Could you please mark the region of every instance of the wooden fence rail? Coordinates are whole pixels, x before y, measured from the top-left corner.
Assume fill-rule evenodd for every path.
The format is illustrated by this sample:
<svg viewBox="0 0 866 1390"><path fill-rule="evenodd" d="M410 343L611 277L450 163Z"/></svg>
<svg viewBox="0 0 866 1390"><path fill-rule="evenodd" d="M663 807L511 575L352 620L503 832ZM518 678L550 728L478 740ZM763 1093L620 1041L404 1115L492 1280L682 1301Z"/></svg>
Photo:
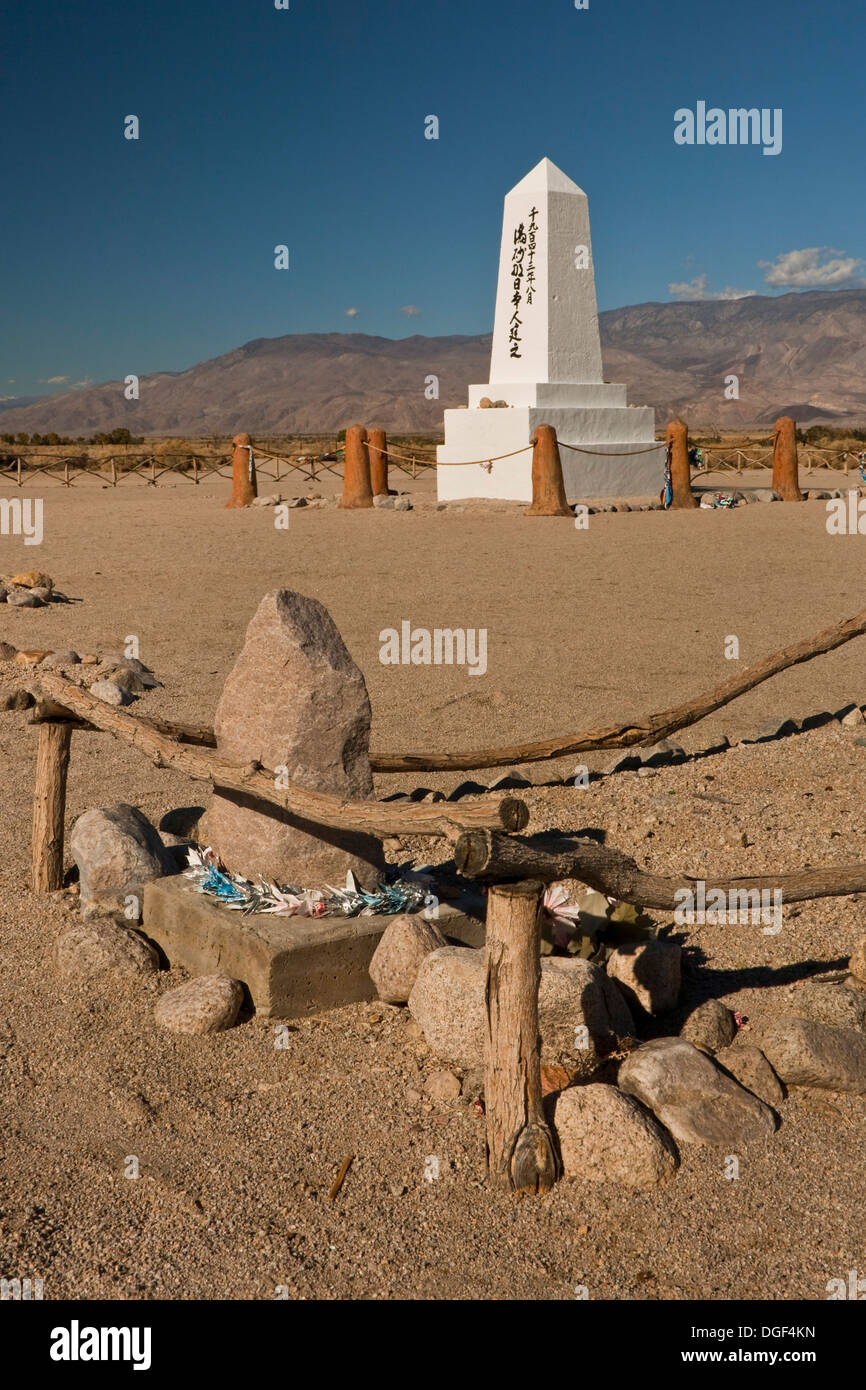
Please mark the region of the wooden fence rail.
<svg viewBox="0 0 866 1390"><path fill-rule="evenodd" d="M175 768L192 777L245 794L313 824L383 836L406 834L444 836L453 840L467 828L486 827L517 831L527 826L529 815L525 803L507 795L464 804L409 804L351 800L290 785L285 788L273 772L256 763L243 767L227 763L215 749L177 741L146 720L112 708L84 688L54 673L41 671L32 682L43 695L41 709L38 704L35 721L40 724L40 747L35 795L33 855L34 885L46 892L61 887L66 774L71 727L101 729L136 747L159 766ZM64 735L48 732L65 726Z"/></svg>
<svg viewBox="0 0 866 1390"><path fill-rule="evenodd" d="M158 486L160 479L170 475L198 484L211 476L232 479L231 457L224 454L217 456L184 452L176 454L150 453L117 455L103 460L83 460L79 455L40 461L38 456L16 455L12 460L0 465L0 479L12 479L19 488L41 478L70 488L83 479L94 478L104 486L116 487L128 480L139 480L150 486ZM343 461L304 455L288 458L254 450L256 475L278 482L298 473L308 481L315 481L326 472L342 478ZM391 456L391 464L414 478L418 470L435 465L435 461L416 455L401 457Z"/></svg>

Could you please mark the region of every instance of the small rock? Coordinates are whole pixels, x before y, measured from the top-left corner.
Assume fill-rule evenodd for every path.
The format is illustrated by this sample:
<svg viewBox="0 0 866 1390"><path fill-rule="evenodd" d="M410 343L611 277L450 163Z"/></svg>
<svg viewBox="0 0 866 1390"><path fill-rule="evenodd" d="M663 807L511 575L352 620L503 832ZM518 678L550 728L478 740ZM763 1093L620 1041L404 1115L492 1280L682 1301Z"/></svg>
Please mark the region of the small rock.
<svg viewBox="0 0 866 1390"><path fill-rule="evenodd" d="M40 664L52 653L42 650L19 650L14 659L16 664L24 666L35 666Z"/></svg>
<svg viewBox="0 0 866 1390"><path fill-rule="evenodd" d="M644 1044L628 1055L621 1066L618 1079L620 1088L646 1105L679 1142L700 1144L734 1144L769 1135L775 1128L775 1118L771 1109L718 1068L704 1053L682 1038L659 1038Z"/></svg>
<svg viewBox="0 0 866 1390"><path fill-rule="evenodd" d="M428 920L419 914L400 914L389 923L377 946L369 967L370 976L376 987L379 998L390 1003L404 1003L408 1000L422 963L427 955L447 945L447 941L434 921Z"/></svg>
<svg viewBox="0 0 866 1390"><path fill-rule="evenodd" d="M83 654L80 659L82 664L87 665L95 665L99 663L99 658L94 654Z"/></svg>
<svg viewBox="0 0 866 1390"><path fill-rule="evenodd" d="M744 1087L769 1106L777 1109L784 1097L782 1086L764 1054L759 1048L748 1044L733 1044L720 1050L714 1059Z"/></svg>
<svg viewBox="0 0 866 1390"><path fill-rule="evenodd" d="M412 509L412 505L408 496L398 496L394 502L394 510L399 511L408 511Z"/></svg>
<svg viewBox="0 0 866 1390"><path fill-rule="evenodd" d="M50 653L41 664L47 669L56 669L68 666L80 664L80 657L74 650L65 650Z"/></svg>
<svg viewBox="0 0 866 1390"><path fill-rule="evenodd" d="M87 811L75 823L70 838L70 850L79 869L82 912L124 910L130 895L142 899L144 883L174 872L174 863L157 832L144 815L135 807L122 803L109 807Z"/></svg>
<svg viewBox="0 0 866 1390"><path fill-rule="evenodd" d="M425 1091L430 1098L437 1102L444 1102L456 1099L460 1095L461 1085L459 1078L448 1070L439 1070L432 1073L425 1082Z"/></svg>
<svg viewBox="0 0 866 1390"><path fill-rule="evenodd" d="M395 509L396 498L386 494L375 494L373 500L373 504L376 509Z"/></svg>
<svg viewBox="0 0 866 1390"><path fill-rule="evenodd" d="M10 643L3 641L0 644L0 661L4 661L13 660L18 650Z"/></svg>
<svg viewBox="0 0 866 1390"><path fill-rule="evenodd" d="M18 711L26 709L35 704L35 700L32 694L26 690L18 690L0 695L0 711Z"/></svg>
<svg viewBox="0 0 866 1390"><path fill-rule="evenodd" d="M58 970L64 977L85 979L115 971L125 975L139 976L154 973L158 967L158 956L155 948L136 932L127 929L108 919L97 918L80 922L62 932L56 943L55 958Z"/></svg>
<svg viewBox="0 0 866 1390"><path fill-rule="evenodd" d="M678 1156L670 1137L636 1101L611 1085L590 1084L570 1088L559 1095L555 1105L554 1124L558 1135L565 1176L597 1181L613 1181L635 1186L653 1186L670 1177L677 1168Z"/></svg>
<svg viewBox="0 0 866 1390"><path fill-rule="evenodd" d="M53 590L55 581L45 573L35 570L19 573L8 579L7 583L11 586L18 586L29 589L38 588Z"/></svg>
<svg viewBox="0 0 866 1390"><path fill-rule="evenodd" d="M663 739L645 750L641 750L641 760L644 766L655 767L680 763L686 759L685 751L681 745L669 739Z"/></svg>
<svg viewBox="0 0 866 1390"><path fill-rule="evenodd" d="M810 981L801 987L788 989L781 1004L792 1015L842 1028L849 1028L862 1031L866 1030L866 993L854 988L847 988L844 983Z"/></svg>
<svg viewBox="0 0 866 1390"><path fill-rule="evenodd" d="M23 607L35 607L44 606L43 602L30 591L26 589L10 589L7 593L7 604L12 606Z"/></svg>
<svg viewBox="0 0 866 1390"><path fill-rule="evenodd" d="M90 690L97 684L109 683L114 685L129 694L141 694L149 689L153 688L154 682L148 682L136 671L123 667L118 667L106 674L104 678L94 683Z"/></svg>
<svg viewBox="0 0 866 1390"><path fill-rule="evenodd" d="M732 1012L718 1000L709 1000L697 1008L686 1020L679 1035L706 1053L715 1053L731 1044L737 1032L736 1023Z"/></svg>
<svg viewBox="0 0 866 1390"><path fill-rule="evenodd" d="M0 603L5 603L7 600L8 590L4 584L0 583Z"/></svg>
<svg viewBox="0 0 866 1390"><path fill-rule="evenodd" d="M90 692L105 703L115 707L124 706L132 702L130 693L112 680L103 679L95 682L90 688Z"/></svg>
<svg viewBox="0 0 866 1390"><path fill-rule="evenodd" d="M616 981L631 1009L641 1009L650 1014L664 1013L674 1008L678 1001L681 983L681 948L676 944L653 938L645 942L630 943L619 947L611 953L607 961L607 975Z"/></svg>
<svg viewBox="0 0 866 1390"><path fill-rule="evenodd" d="M472 1101L484 1095L486 1080L485 1069L483 1065L469 1068L464 1071L461 1087L461 1093L464 1098Z"/></svg>
<svg viewBox="0 0 866 1390"><path fill-rule="evenodd" d="M813 1086L833 1091L866 1094L866 1036L860 1032L794 1016L785 1016L762 1028L759 1037L760 1046L779 1078L787 1085Z"/></svg>
<svg viewBox="0 0 866 1390"><path fill-rule="evenodd" d="M779 494L772 489L760 488L762 489L754 489L752 495L757 501L764 502L772 502L780 500Z"/></svg>
<svg viewBox="0 0 866 1390"><path fill-rule="evenodd" d="M843 716L840 722L843 726L848 728L859 727L866 723L866 720L860 707L855 705L851 710Z"/></svg>
<svg viewBox="0 0 866 1390"><path fill-rule="evenodd" d="M156 688L159 684L150 668L136 658L131 658L124 655L103 657L103 663L106 673L116 673L120 671L126 671L131 672L138 676L146 689Z"/></svg>
<svg viewBox="0 0 866 1390"><path fill-rule="evenodd" d="M51 600L53 591L49 588L41 587L32 587L30 591L32 595L40 600L44 604L48 604Z"/></svg>
<svg viewBox="0 0 866 1390"><path fill-rule="evenodd" d="M225 1030L235 1023L243 998L243 988L240 982L227 976L213 974L199 977L164 994L154 1007L154 1017L157 1023L170 1031L196 1035Z"/></svg>
<svg viewBox="0 0 866 1390"><path fill-rule="evenodd" d="M637 776L642 779L646 779L656 777L658 774L655 768L644 766L640 766L637 770Z"/></svg>

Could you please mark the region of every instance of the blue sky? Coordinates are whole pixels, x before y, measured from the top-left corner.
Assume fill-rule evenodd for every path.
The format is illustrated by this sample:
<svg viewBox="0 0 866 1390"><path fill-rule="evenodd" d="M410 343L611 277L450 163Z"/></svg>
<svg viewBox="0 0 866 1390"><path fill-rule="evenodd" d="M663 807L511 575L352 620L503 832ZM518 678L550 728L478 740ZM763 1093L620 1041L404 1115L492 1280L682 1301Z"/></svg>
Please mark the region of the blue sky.
<svg viewBox="0 0 866 1390"><path fill-rule="evenodd" d="M363 332L388 336L487 332L492 327L502 197L544 154L561 166L589 195L600 308L737 291L777 293L861 282L864 252L864 10L855 0L737 0L697 7L692 0L590 0L586 11L567 0L295 0L284 11L269 0L110 1L7 0L0 167L3 171L0 396L40 394L76 383L188 366L256 338L299 332ZM677 146L674 112L703 100L710 106L783 109L783 147L775 157L754 146ZM274 270L276 244L289 246L290 270ZM140 139L124 139L124 117L140 119ZM439 118L439 140L424 139L425 116Z"/></svg>

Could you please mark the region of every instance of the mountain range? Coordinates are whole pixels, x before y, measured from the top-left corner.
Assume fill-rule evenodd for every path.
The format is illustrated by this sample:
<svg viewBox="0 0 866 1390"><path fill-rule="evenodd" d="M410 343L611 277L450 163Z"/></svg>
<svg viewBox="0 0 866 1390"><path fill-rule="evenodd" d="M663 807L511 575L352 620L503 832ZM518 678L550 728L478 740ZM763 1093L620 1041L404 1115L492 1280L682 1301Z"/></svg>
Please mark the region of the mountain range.
<svg viewBox="0 0 866 1390"><path fill-rule="evenodd" d="M356 333L292 334L254 341L182 371L141 376L139 400L125 401L122 381L84 387L58 395L5 402L0 419L1 432L57 433L79 437L124 426L139 435L227 435L243 429L258 436L331 432L356 421L403 433L441 434L443 409L465 405L467 385L488 380L491 336L413 336L396 340ZM677 413L695 429L732 429L767 426L780 414L791 414L799 423L860 424L866 422L866 288L718 300L642 304L601 313L600 326L606 379L627 383L629 403L653 405L659 426ZM439 395L429 400L431 377L437 378Z"/></svg>

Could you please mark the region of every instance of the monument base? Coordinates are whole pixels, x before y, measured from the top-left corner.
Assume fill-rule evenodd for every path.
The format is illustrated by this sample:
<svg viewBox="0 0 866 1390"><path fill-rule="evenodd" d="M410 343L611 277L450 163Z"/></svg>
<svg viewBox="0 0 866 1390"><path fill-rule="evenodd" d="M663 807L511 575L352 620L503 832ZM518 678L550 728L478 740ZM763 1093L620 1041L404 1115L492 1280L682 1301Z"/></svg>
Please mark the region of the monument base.
<svg viewBox="0 0 866 1390"><path fill-rule="evenodd" d="M487 394L492 401L507 393L513 400L505 406L445 410L445 443L437 449L437 496L442 501L477 498L531 502L531 439L538 424L551 424L561 445L574 445L591 452L577 453L562 447L561 458L566 495L571 502L592 498L639 496L657 497L663 485L665 445L654 440L654 409L625 406L625 387L614 384L521 384L504 387L492 385L469 387L470 403ZM484 461L522 448L523 452L484 467Z"/></svg>
<svg viewBox="0 0 866 1390"><path fill-rule="evenodd" d="M261 914L245 916L198 892L182 875L155 879L144 886L143 933L160 947L171 965L181 965L195 975L217 973L231 976L246 985L257 1013L262 1017L290 1019L377 997L368 967L379 940L394 916L331 917L315 919ZM437 924L448 940L475 947L484 945L484 924L450 904L440 903Z"/></svg>

